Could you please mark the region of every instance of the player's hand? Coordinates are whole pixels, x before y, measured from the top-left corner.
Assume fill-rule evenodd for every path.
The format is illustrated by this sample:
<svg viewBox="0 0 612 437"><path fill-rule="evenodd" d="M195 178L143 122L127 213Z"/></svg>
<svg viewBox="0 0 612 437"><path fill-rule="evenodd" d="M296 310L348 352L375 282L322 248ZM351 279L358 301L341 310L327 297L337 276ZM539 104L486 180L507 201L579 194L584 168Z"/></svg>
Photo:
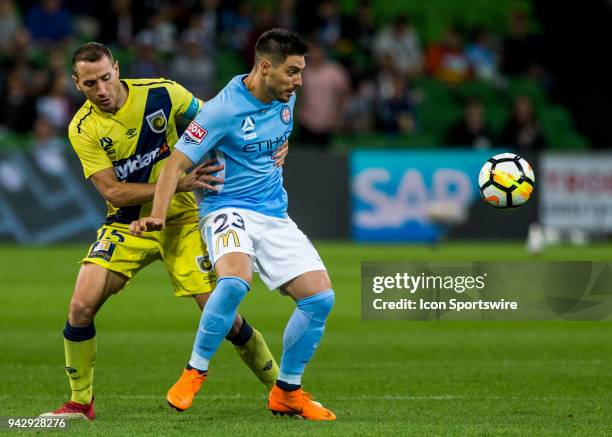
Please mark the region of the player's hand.
<svg viewBox="0 0 612 437"><path fill-rule="evenodd" d="M140 219L133 221L130 225L129 232L133 235L138 236L142 236L142 232L157 231L164 229L164 221L158 218L154 217L144 217Z"/></svg>
<svg viewBox="0 0 612 437"><path fill-rule="evenodd" d="M285 143L275 151L274 155L272 155L272 159L274 160L274 164L276 167L280 167L284 165L285 159L288 153L288 141L285 141Z"/></svg>
<svg viewBox="0 0 612 437"><path fill-rule="evenodd" d="M214 165L217 160L211 159L196 167L188 174L179 180L176 191L179 192L190 192L199 189L219 190L215 184L222 184L225 179L211 175L224 169L224 165L222 164Z"/></svg>

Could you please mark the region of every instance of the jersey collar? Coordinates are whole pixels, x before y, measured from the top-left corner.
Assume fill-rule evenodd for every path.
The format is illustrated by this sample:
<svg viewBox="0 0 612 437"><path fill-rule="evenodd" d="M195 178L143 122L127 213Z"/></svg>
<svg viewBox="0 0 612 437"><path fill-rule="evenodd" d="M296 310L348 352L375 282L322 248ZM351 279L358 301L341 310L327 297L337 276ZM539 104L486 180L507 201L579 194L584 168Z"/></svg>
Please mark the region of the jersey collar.
<svg viewBox="0 0 612 437"><path fill-rule="evenodd" d="M275 102L275 100L270 101L269 103L265 103L257 99L248 89L243 80L249 75L247 74L242 75L236 76L236 78L238 85L242 92L250 102L254 104L258 108L267 108L272 106Z"/></svg>

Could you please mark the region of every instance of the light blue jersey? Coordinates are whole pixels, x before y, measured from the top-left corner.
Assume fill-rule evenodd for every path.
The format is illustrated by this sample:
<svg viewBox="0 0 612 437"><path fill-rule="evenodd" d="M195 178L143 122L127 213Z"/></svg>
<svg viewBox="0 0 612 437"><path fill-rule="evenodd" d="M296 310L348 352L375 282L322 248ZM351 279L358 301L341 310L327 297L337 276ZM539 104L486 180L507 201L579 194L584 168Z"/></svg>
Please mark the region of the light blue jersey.
<svg viewBox="0 0 612 437"><path fill-rule="evenodd" d="M224 179L224 184L218 186L219 191L203 190L196 192L201 217L219 209L229 207L252 210L265 215L282 218L287 217L287 194L283 187L282 168L275 166L271 155L287 140L292 130L295 93L287 104L274 100L269 103L264 103L256 99L248 90L243 81L246 75L241 75L233 78L219 94L205 104L174 147L196 164L209 156L217 159L220 164L224 164L225 169L216 175Z"/></svg>

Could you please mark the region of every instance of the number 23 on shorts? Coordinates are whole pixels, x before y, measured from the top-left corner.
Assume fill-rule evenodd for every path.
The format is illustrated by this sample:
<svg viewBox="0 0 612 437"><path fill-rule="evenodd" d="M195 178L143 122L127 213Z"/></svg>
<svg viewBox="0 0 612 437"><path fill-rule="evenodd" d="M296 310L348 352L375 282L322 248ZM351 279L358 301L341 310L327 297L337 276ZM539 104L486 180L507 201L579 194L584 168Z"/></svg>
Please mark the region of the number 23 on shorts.
<svg viewBox="0 0 612 437"><path fill-rule="evenodd" d="M235 248L240 247L240 239L238 233L231 227L244 231L246 230L244 220L240 214L236 212L231 212L231 214L225 213L219 214L214 218L212 227L215 238L215 253L219 253L222 244L222 248L227 248L231 242Z"/></svg>

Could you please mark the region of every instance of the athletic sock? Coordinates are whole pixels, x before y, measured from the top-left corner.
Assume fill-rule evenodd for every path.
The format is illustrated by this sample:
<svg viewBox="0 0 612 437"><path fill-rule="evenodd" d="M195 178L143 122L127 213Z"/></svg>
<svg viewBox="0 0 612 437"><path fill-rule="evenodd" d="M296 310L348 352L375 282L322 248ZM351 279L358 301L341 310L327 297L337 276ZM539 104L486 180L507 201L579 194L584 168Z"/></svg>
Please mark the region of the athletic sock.
<svg viewBox="0 0 612 437"><path fill-rule="evenodd" d="M261 333L250 326L244 317L242 319L242 325L237 335L232 337L226 338L233 343L236 351L245 364L248 366L255 375L268 389L272 388L278 376L278 366Z"/></svg>
<svg viewBox="0 0 612 437"><path fill-rule="evenodd" d="M236 316L238 306L249 290L249 283L238 277L223 277L217 280L217 284L203 310L189 365L203 371L208 370L209 362L224 338L228 333Z"/></svg>
<svg viewBox="0 0 612 437"><path fill-rule="evenodd" d="M208 372L209 371L197 369L193 367L188 363L186 366L186 370L196 370L200 375L201 376L206 376Z"/></svg>
<svg viewBox="0 0 612 437"><path fill-rule="evenodd" d="M93 382L94 368L96 356L96 334L95 327L93 322L89 325L85 327L74 327L67 321L63 332L66 363L66 371L71 387L71 401L83 404L87 404L91 403L93 396Z"/></svg>
<svg viewBox="0 0 612 437"><path fill-rule="evenodd" d="M253 328L249 325L244 317L242 317L242 323L241 327L239 331L236 335L232 336L226 336L226 339L236 346L242 346L246 344L251 338L253 334Z"/></svg>
<svg viewBox="0 0 612 437"><path fill-rule="evenodd" d="M277 380L276 382L276 386L277 386L283 390L288 392L295 391L301 388L301 384L290 384L285 382L281 380Z"/></svg>
<svg viewBox="0 0 612 437"><path fill-rule="evenodd" d="M320 341L324 331L327 318L334 304L334 293L331 289L297 301L297 306L286 327L283 339L283 352L277 384L281 389L284 382L288 387L295 386L300 387L302 375L306 365L311 359Z"/></svg>

